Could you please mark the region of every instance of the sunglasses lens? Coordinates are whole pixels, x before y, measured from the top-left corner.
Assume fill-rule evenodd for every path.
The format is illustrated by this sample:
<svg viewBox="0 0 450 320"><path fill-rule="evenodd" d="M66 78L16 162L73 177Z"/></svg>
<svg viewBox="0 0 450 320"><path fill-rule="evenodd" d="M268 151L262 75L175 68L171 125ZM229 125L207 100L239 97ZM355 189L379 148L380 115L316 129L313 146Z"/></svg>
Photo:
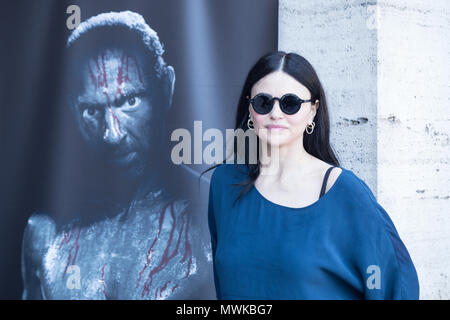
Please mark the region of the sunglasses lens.
<svg viewBox="0 0 450 320"><path fill-rule="evenodd" d="M266 114L270 112L272 108L272 104L270 100L270 97L266 95L258 95L253 98L253 108L257 113L262 114Z"/></svg>
<svg viewBox="0 0 450 320"><path fill-rule="evenodd" d="M300 98L294 95L287 95L285 96L284 96L280 103L281 108L284 113L289 114L294 114L299 111L302 102Z"/></svg>

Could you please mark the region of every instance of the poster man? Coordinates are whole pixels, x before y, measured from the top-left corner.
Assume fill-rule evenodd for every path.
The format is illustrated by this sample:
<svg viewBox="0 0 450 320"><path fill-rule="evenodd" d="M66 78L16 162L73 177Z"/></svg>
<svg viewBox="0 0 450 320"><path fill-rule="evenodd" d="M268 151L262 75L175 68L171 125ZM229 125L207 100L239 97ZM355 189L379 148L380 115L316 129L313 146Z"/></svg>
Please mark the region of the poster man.
<svg viewBox="0 0 450 320"><path fill-rule="evenodd" d="M193 299L214 298L209 237L203 217L192 210L187 199L179 198L171 185L163 144L163 137L165 117L172 103L176 71L163 60L163 49L156 32L149 27L141 15L128 11L99 14L81 23L71 34L67 42L67 49L70 55L72 86L67 98L81 136L92 152L101 155L99 165L109 166L121 177L116 186L132 196L124 204L117 199L117 206L106 212L80 211L80 216L62 223L54 220L49 213L35 212L29 219L24 235L22 249L22 272L24 284L23 299Z"/></svg>

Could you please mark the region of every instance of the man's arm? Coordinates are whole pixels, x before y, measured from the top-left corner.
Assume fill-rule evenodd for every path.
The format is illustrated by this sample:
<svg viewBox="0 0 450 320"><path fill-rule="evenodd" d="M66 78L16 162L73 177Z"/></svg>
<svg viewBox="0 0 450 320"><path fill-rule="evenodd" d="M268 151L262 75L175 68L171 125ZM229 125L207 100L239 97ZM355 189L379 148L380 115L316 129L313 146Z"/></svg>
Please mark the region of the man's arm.
<svg viewBox="0 0 450 320"><path fill-rule="evenodd" d="M45 252L44 250L54 236L55 228L54 224L51 218L45 215L39 214L33 214L28 220L28 222L25 228L22 244L21 261L21 269L24 289L22 295L22 299L43 299L41 292L41 268L43 255Z"/></svg>

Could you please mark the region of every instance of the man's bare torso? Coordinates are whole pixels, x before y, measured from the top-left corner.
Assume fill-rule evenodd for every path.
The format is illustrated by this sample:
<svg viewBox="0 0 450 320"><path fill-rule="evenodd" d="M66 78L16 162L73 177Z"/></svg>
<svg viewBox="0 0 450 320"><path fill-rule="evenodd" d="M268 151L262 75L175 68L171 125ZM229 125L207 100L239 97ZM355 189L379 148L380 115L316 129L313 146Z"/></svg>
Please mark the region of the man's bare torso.
<svg viewBox="0 0 450 320"><path fill-rule="evenodd" d="M112 217L87 226L82 226L72 223L58 228L51 217L41 214L34 214L30 217L24 238L23 251L23 269L25 281L24 298L65 299L191 299L214 298L211 285L212 275L209 235L200 222L198 225L194 213L189 211L188 201L184 200L171 200L159 195L154 195L143 200L133 201L129 208Z"/></svg>

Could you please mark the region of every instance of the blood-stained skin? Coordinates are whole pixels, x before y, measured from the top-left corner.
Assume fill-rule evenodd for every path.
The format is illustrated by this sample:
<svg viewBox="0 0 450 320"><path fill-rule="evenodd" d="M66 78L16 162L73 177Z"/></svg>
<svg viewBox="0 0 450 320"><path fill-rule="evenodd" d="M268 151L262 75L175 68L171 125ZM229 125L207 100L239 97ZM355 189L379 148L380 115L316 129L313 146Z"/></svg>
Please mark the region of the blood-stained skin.
<svg viewBox="0 0 450 320"><path fill-rule="evenodd" d="M66 265L64 270L63 277L66 275L67 270L70 265L75 265L76 263L76 258L78 253L79 245L78 240L79 242L79 237L81 232L81 228L79 226L78 229L76 237L76 238L71 244L70 248L68 250L68 256ZM72 239L73 235L75 232L75 227L73 227L69 235L67 232L63 232L63 238L61 241L59 248L61 250L62 246L66 243L70 243L71 238ZM73 248L75 252L73 254L72 252Z"/></svg>
<svg viewBox="0 0 450 320"><path fill-rule="evenodd" d="M162 129L158 109L161 109L159 95L153 89L155 79L144 76L145 60L140 54L128 52L122 49L107 49L91 57L84 62L81 73L84 85L81 92L73 106L80 130L87 143L108 157L108 161L137 174L141 173L146 164L148 156L152 149L157 148L157 137Z"/></svg>
<svg viewBox="0 0 450 320"><path fill-rule="evenodd" d="M208 282L211 260L209 255L210 249L208 238L190 231L194 225L187 201L181 200L168 200L161 193L153 195L152 201L148 198L134 203L132 210L125 210L112 218L87 227L79 227L75 224L67 225L59 233L53 220L34 214L29 221L29 226L36 230L54 230L42 236L50 240L41 248L42 256L39 271L42 297L49 299L176 299L201 298L197 291ZM81 289L70 289L67 285L74 273L66 272L71 265L79 266ZM207 234L206 230L201 230L201 234Z"/></svg>
<svg viewBox="0 0 450 320"><path fill-rule="evenodd" d="M170 251L174 238L175 231L177 224L173 206L173 201L161 211L159 221L158 232L148 250L146 263L141 271L140 270L136 286L138 288L140 284L141 278L148 266L150 266L152 261L151 261L155 248L154 248L160 238L163 222L169 206L172 224L167 242L163 244L164 250L161 258L157 265L152 268L148 274L147 279L143 285L142 296L143 297L149 293L153 282L153 278L155 274L164 270L168 265L170 261L179 255L181 239L183 238L183 245L184 251L183 256L178 260L182 263L187 261L187 266L184 278L185 278L191 273L192 253L188 237L189 216L184 212L181 216L182 223L179 230L175 246L170 253ZM170 280L168 280L160 289L159 294L161 295L165 291ZM172 292L178 285L176 282L172 288ZM158 288L156 288L155 294L155 298L157 298Z"/></svg>
<svg viewBox="0 0 450 320"><path fill-rule="evenodd" d="M99 220L84 226L76 220L59 225L46 213L36 213L31 216L25 231L22 263L25 276L24 298L76 299L215 299L213 283L210 239L205 217L190 209L188 200L174 198L166 187L160 187L150 175L156 176L156 172L149 171L143 176L143 169L148 165L150 152L156 150L156 137L161 129L160 120L156 115L159 107L158 93L153 91L154 80L143 72L148 68L142 55L120 49L106 49L88 58L80 68L84 85L73 107L80 131L87 144L94 146L93 150L104 153L106 160L115 165L116 170L123 170L143 181L151 181L131 199L129 204ZM79 277L80 289L68 285L75 276ZM78 266L79 275L72 272L72 265ZM89 214L80 209L80 215Z"/></svg>
<svg viewBox="0 0 450 320"><path fill-rule="evenodd" d="M108 80L105 62L105 54L103 53L98 55L92 59L94 63L94 69L91 65L92 61L89 60L88 67L92 83L95 87L95 91L98 91L104 94L106 99L106 106L108 111L108 115L111 119L112 125L109 129L114 131L114 133L120 137L122 133L120 129L120 121L111 107L112 101L116 101L123 96L124 96L123 89L127 83L133 86L137 85L131 81L129 74L131 69L137 74L139 85L135 87L145 86L141 72L141 68L137 61L136 57L128 55L125 51L122 50L119 64L117 68L117 75L116 79L112 81L113 90L108 90ZM130 61L132 61L132 66L130 67ZM134 77L131 78L135 81Z"/></svg>

